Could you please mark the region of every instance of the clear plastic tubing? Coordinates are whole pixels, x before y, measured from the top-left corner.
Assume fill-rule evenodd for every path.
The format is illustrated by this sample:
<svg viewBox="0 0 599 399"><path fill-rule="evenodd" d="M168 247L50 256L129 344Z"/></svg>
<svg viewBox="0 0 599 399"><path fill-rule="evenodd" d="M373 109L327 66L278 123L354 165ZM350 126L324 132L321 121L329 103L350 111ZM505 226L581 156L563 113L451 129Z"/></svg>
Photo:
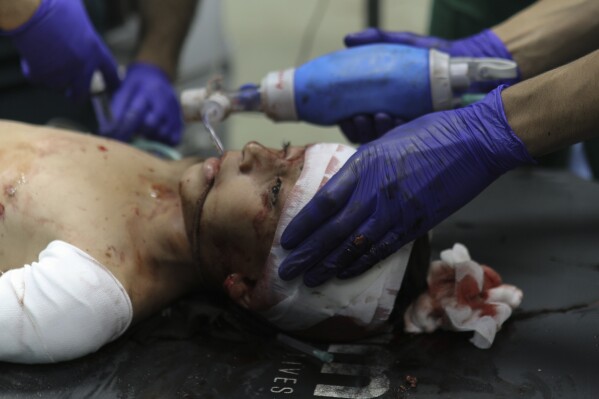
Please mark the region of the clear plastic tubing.
<svg viewBox="0 0 599 399"><path fill-rule="evenodd" d="M247 84L240 87L238 91L232 92L226 94L229 99L231 106L230 112L262 112L261 95L259 86L252 84Z"/></svg>

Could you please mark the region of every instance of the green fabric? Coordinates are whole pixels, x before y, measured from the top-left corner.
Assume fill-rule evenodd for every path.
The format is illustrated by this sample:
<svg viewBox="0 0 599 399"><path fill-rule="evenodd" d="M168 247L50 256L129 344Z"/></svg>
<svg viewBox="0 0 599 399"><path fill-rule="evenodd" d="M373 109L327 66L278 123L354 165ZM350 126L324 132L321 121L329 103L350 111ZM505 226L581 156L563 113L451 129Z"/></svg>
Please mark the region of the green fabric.
<svg viewBox="0 0 599 399"><path fill-rule="evenodd" d="M534 3L534 0L435 0L433 5L430 30L431 35L452 39L460 38L477 33L484 29L489 28L503 21L519 11Z"/></svg>
<svg viewBox="0 0 599 399"><path fill-rule="evenodd" d="M596 180L599 176L599 139L592 139L584 142L584 146L585 154L594 177Z"/></svg>
<svg viewBox="0 0 599 399"><path fill-rule="evenodd" d="M97 125L91 102L85 102L81 104L73 102L59 92L27 84L11 88L0 90L0 119L6 119L36 124L45 124L54 119L62 119L74 122L89 132L93 132L97 131Z"/></svg>
<svg viewBox="0 0 599 399"><path fill-rule="evenodd" d="M25 79L21 72L18 54L8 38L4 37L0 37L0 92L8 88L17 87L25 83Z"/></svg>

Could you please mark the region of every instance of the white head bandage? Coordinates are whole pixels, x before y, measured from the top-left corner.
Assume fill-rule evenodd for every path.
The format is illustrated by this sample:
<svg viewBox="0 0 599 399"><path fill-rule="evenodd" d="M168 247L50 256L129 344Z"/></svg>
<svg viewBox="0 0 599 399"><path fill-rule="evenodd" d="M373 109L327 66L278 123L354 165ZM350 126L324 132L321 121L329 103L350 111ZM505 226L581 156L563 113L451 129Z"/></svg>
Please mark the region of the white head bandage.
<svg viewBox="0 0 599 399"><path fill-rule="evenodd" d="M391 312L405 272L412 245L406 245L397 252L358 277L346 280L332 279L323 285L313 288L306 287L300 277L286 283L278 277L278 268L289 252L280 246L280 237L288 224L316 193L343 165L356 150L345 145L324 143L311 146L306 150L303 170L296 184L287 197L275 234L273 243L264 273L254 290L262 304L270 304L260 313L268 320L284 330L299 331L309 328L333 316L342 316L352 319L355 323L368 329L375 329L387 320Z"/></svg>

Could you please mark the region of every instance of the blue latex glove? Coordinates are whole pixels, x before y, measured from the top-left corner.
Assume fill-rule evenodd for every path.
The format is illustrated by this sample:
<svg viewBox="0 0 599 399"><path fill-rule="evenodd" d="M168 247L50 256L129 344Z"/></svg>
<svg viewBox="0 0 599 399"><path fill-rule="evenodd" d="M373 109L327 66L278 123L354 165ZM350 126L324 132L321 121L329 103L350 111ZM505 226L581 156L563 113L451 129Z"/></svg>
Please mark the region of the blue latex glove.
<svg viewBox="0 0 599 399"><path fill-rule="evenodd" d="M132 64L128 67L126 76L120 88L114 93L111 104L113 122L106 126L100 126L100 134L124 141L130 141L135 134L139 134L149 139L154 140L170 145L177 145L181 140L183 125L182 113L179 102L172 86L166 74L159 67L146 63L137 62Z"/></svg>
<svg viewBox="0 0 599 399"><path fill-rule="evenodd" d="M109 51L93 28L80 0L43 0L30 20L15 30L2 32L11 38L21 56L21 64L24 75L32 82L51 88L65 91L66 95L79 102L89 96L91 77L95 70L101 71L108 89L113 90L119 86L119 80L116 64Z"/></svg>
<svg viewBox="0 0 599 399"><path fill-rule="evenodd" d="M408 32L388 32L373 28L369 28L360 32L349 34L345 37L345 43L347 47L352 47L376 43L391 43L407 45L422 48L435 49L447 53L453 57L490 57L512 59L511 55L501 40L490 30L485 30L478 34L460 40L447 40L430 36L423 36ZM393 118L382 114L373 115L360 115L350 118L339 123L340 128L344 134L350 141L364 143L379 137L387 131L401 123L389 126L386 120ZM491 82L476 82L469 91L486 93L501 84L514 84L521 79L500 80Z"/></svg>
<svg viewBox="0 0 599 399"><path fill-rule="evenodd" d="M303 273L306 286L317 286L332 277L349 278L360 274L407 243L422 235L468 202L503 173L517 166L534 162L521 141L513 132L507 122L501 98L502 85L490 93L480 102L461 109L430 114L394 129L381 138L361 147L290 223L280 240L284 248L293 250L279 268L279 276L285 280L293 279Z"/></svg>

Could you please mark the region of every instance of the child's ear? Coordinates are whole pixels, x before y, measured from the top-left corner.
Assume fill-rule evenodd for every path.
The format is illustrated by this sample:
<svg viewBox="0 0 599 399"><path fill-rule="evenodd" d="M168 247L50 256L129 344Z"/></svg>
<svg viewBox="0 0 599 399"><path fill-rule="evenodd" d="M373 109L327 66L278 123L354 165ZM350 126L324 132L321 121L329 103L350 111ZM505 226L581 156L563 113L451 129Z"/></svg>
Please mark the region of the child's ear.
<svg viewBox="0 0 599 399"><path fill-rule="evenodd" d="M228 296L236 303L246 309L249 309L250 306L251 294L254 287L254 283L243 275L239 273L229 274L223 283L223 287Z"/></svg>

